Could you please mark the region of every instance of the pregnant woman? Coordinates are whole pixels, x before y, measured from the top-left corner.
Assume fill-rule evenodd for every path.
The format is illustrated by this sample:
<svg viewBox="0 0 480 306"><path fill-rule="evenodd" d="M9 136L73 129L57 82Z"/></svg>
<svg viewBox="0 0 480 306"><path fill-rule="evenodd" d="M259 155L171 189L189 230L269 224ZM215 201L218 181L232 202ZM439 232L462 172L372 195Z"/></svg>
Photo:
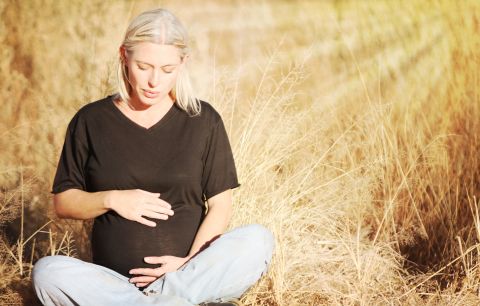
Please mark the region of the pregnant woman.
<svg viewBox="0 0 480 306"><path fill-rule="evenodd" d="M131 22L119 49L118 92L81 108L69 123L52 190L56 214L61 218L82 219L94 219L91 240L93 258L91 263L63 255L42 257L35 265L32 276L34 288L39 299L45 305L231 305L266 272L275 245L271 232L261 225L246 225L224 233L231 217L232 189L239 186L233 156L222 118L210 104L194 97L185 65L189 55L187 33L176 17L162 8L141 13Z"/></svg>

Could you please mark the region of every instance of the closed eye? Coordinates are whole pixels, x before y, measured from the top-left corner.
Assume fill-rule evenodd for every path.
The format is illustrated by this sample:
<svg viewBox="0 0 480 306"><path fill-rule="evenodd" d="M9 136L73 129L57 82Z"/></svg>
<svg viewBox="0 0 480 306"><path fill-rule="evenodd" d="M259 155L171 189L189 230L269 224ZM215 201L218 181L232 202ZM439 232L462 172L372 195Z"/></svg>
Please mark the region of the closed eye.
<svg viewBox="0 0 480 306"><path fill-rule="evenodd" d="M168 73L172 73L175 69L175 67L169 66L165 67L162 67L163 72Z"/></svg>

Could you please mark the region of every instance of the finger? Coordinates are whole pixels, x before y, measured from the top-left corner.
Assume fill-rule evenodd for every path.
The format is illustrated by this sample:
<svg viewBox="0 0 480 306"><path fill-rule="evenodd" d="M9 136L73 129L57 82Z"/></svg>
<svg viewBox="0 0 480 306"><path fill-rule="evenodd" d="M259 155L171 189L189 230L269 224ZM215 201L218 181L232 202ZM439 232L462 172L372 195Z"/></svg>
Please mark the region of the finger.
<svg viewBox="0 0 480 306"><path fill-rule="evenodd" d="M152 211L163 214L171 216L174 215L174 211L172 209L168 208L160 207L157 205L149 203L149 204L145 205L147 206L145 207L151 211Z"/></svg>
<svg viewBox="0 0 480 306"><path fill-rule="evenodd" d="M143 213L142 214L142 215L148 217L157 219L166 220L168 219L168 215L160 213L159 213L152 211L147 211Z"/></svg>
<svg viewBox="0 0 480 306"><path fill-rule="evenodd" d="M142 224L152 227L156 227L156 223L152 221L150 221L142 217L140 217L134 220Z"/></svg>
<svg viewBox="0 0 480 306"><path fill-rule="evenodd" d="M151 283L136 283L136 285L135 283L136 287L144 287L148 285L149 284Z"/></svg>
<svg viewBox="0 0 480 306"><path fill-rule="evenodd" d="M144 261L147 263L152 264L166 264L167 262L167 258L164 256L159 256L161 257L155 256L151 256L147 257L144 257Z"/></svg>
<svg viewBox="0 0 480 306"><path fill-rule="evenodd" d="M136 189L139 191L147 195L153 196L153 197L157 198L162 194L160 193L154 193L146 191L141 189Z"/></svg>
<svg viewBox="0 0 480 306"><path fill-rule="evenodd" d="M134 277L130 279L129 280L130 283L148 283L153 281L156 280L156 277L148 276L137 276L139 277Z"/></svg>
<svg viewBox="0 0 480 306"><path fill-rule="evenodd" d="M163 200L159 198L154 198L156 199L150 199L149 203L154 204L161 207L168 209L171 209L171 204L170 204L164 200Z"/></svg>
<svg viewBox="0 0 480 306"><path fill-rule="evenodd" d="M158 277L160 272L159 269L145 268L136 268L138 269L133 269L128 272L131 274L145 276L149 276Z"/></svg>

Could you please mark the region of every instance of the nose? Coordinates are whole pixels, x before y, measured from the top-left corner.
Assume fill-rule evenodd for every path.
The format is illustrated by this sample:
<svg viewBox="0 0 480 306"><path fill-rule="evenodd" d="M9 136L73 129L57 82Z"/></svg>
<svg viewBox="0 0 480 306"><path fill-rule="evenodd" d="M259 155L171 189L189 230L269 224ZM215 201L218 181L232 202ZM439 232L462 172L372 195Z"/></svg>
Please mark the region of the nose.
<svg viewBox="0 0 480 306"><path fill-rule="evenodd" d="M151 74L150 75L148 82L150 87L153 88L154 88L159 85L160 78L160 74L157 70L153 69Z"/></svg>

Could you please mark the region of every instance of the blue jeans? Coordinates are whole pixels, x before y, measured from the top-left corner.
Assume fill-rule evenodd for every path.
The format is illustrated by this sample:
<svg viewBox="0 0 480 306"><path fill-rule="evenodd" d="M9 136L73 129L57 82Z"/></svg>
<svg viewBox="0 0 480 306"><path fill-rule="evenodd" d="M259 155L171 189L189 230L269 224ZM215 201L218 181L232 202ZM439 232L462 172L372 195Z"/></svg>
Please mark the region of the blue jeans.
<svg viewBox="0 0 480 306"><path fill-rule="evenodd" d="M142 292L124 276L108 268L67 256L60 255L44 257L37 261L33 269L32 276L33 286L40 301L45 305L99 305L145 305L190 306L204 302L227 301L239 297L261 277L266 271L271 259L274 246L274 238L270 231L261 225L253 224L234 229L222 235L176 271L165 274L147 286Z"/></svg>

